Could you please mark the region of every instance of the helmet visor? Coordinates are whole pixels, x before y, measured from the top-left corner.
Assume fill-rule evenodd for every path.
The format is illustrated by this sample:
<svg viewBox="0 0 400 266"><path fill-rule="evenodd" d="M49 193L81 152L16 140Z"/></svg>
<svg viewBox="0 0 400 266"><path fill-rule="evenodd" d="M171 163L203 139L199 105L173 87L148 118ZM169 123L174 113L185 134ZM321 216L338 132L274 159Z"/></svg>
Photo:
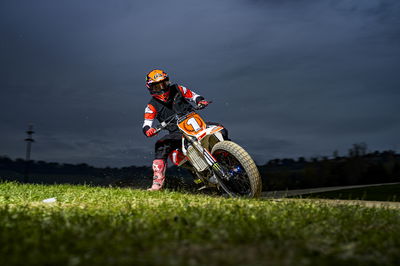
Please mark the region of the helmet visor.
<svg viewBox="0 0 400 266"><path fill-rule="evenodd" d="M169 88L168 87L168 83L165 81L161 81L163 82L159 82L150 84L150 88L149 89L152 94L161 94L167 92Z"/></svg>

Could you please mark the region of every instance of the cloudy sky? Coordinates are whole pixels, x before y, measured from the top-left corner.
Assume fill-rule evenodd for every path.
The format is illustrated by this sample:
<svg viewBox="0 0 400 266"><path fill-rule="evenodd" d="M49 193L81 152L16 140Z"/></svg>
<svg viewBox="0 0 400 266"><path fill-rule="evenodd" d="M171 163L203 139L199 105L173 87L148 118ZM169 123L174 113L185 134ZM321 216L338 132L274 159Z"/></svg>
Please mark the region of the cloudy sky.
<svg viewBox="0 0 400 266"><path fill-rule="evenodd" d="M152 69L161 68L170 74L172 80L190 88L214 102L203 114L206 120L219 121L229 129L232 138L247 149L260 164L274 158L292 158L331 155L335 149L343 156L353 143L366 142L370 150L400 149L400 2L396 0L237 0L105 1L3 0L0 6L0 154L15 158L25 156L24 132L32 122L36 131L31 159L73 163L84 162L98 166L150 165L156 138L146 139L141 130L144 108L150 97L144 85L145 74Z"/></svg>

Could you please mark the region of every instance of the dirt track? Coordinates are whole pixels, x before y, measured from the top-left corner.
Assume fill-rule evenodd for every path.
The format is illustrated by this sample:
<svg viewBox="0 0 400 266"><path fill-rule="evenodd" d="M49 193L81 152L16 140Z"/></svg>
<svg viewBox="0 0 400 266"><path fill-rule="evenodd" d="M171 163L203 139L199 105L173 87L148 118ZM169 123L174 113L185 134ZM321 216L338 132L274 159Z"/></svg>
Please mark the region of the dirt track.
<svg viewBox="0 0 400 266"><path fill-rule="evenodd" d="M363 185L345 186L327 187L315 188L296 190L291 190L271 191L263 192L261 196L264 198L283 198L291 196L297 196L307 194L324 192L331 191L347 189L359 188L368 187L387 185L389 185L400 184L399 182L395 183L391 183L375 184Z"/></svg>
<svg viewBox="0 0 400 266"><path fill-rule="evenodd" d="M279 201L296 201L315 202L326 203L334 205L357 205L367 207L387 208L394 209L400 209L400 202L378 201L373 201L351 200L343 200L321 199L274 199L272 200Z"/></svg>
<svg viewBox="0 0 400 266"><path fill-rule="evenodd" d="M285 197L299 196L306 194L317 193L331 191L357 188L377 186L387 185L400 184L400 183L386 183L384 184L377 184L363 185L351 186L329 187L316 188L297 190L273 191L262 192L262 198L271 199L278 201L283 200L287 201L292 200L310 201L317 202L326 203L338 205L344 204L351 205L357 205L369 207L384 207L389 208L400 209L400 202L378 201L349 200L325 199L289 199Z"/></svg>

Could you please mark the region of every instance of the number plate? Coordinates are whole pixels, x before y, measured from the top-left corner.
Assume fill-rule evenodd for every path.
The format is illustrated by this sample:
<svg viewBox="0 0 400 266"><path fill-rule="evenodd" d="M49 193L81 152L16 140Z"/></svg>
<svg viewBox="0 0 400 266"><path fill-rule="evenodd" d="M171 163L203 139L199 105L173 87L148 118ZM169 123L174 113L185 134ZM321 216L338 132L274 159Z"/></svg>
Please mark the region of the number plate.
<svg viewBox="0 0 400 266"><path fill-rule="evenodd" d="M187 134L190 135L195 136L203 130L206 129L206 124L202 119L197 113L192 113L188 115L187 115L185 120L181 121L178 125L179 128Z"/></svg>

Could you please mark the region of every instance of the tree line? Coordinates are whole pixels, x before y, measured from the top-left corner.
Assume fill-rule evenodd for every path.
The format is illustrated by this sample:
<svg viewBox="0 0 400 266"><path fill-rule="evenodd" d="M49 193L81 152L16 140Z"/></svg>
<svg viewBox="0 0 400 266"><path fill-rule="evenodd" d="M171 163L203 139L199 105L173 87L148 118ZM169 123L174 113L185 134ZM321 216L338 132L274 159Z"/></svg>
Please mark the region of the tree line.
<svg viewBox="0 0 400 266"><path fill-rule="evenodd" d="M329 186L340 186L377 183L400 182L400 155L393 151L383 151L367 152L367 147L365 143L354 144L346 156L341 156L335 151L331 157L322 157L290 159L273 159L262 165L258 166L262 177L264 190L275 190L294 189ZM91 166L85 163L75 164L62 164L53 162L37 161L26 162L23 158L13 160L5 156L0 156L0 180L16 180L21 182L42 183L63 183L80 184L87 183L96 185L125 184L142 187L147 186L151 179L152 172L151 167L141 166L133 166L118 168L109 167L101 168ZM190 185L192 181L192 175L184 169L172 167L167 170L167 175L172 183L183 182Z"/></svg>
<svg viewBox="0 0 400 266"><path fill-rule="evenodd" d="M324 157L319 157L311 158L307 160L303 157L296 159L274 159L259 167L260 173L263 179L263 185L264 189L273 190L310 188L314 187L337 186L356 185L380 183L400 182L400 154L390 150L381 152L377 151L368 153L366 150L366 144L355 144L349 149L348 156L338 156L338 152L334 152L332 158Z"/></svg>

